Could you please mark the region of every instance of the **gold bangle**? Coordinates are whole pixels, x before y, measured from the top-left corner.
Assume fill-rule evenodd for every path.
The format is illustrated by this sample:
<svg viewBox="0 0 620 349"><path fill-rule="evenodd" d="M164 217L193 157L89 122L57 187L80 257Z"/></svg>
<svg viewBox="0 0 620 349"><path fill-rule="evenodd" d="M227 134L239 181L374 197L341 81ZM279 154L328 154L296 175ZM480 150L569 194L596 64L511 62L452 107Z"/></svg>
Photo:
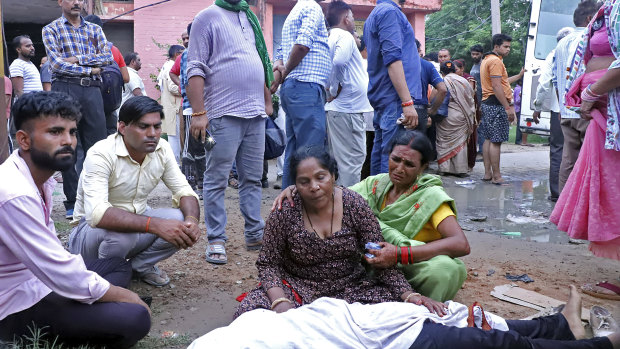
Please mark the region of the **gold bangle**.
<svg viewBox="0 0 620 349"><path fill-rule="evenodd" d="M417 293L413 293L409 294L405 299L404 302L407 303L409 299L413 296L421 296L421 294Z"/></svg>
<svg viewBox="0 0 620 349"><path fill-rule="evenodd" d="M184 219L191 218L193 219L197 222L195 223L199 223L199 219L193 216L189 215L188 215L184 217L186 218Z"/></svg>
<svg viewBox="0 0 620 349"><path fill-rule="evenodd" d="M283 297L282 297L273 301L271 305L271 310L272 310L279 304L283 302L287 302L291 304L293 304L293 303L290 299Z"/></svg>
<svg viewBox="0 0 620 349"><path fill-rule="evenodd" d="M190 115L193 117L195 117L205 115L207 112L204 110L200 112L195 112Z"/></svg>

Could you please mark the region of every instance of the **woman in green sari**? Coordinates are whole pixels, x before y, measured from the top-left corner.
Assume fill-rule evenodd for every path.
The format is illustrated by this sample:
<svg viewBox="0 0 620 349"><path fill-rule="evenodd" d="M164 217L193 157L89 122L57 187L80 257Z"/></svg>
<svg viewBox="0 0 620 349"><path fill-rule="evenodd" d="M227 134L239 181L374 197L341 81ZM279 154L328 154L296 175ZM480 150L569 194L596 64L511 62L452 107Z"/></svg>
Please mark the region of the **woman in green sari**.
<svg viewBox="0 0 620 349"><path fill-rule="evenodd" d="M452 299L463 284L466 277L466 269L464 263L456 258L469 254L470 250L467 239L457 221L454 200L447 195L443 189L441 179L437 176L423 173L431 157L431 144L427 137L418 131L404 131L397 134L392 142L388 173L369 177L350 188L365 198L380 223L385 242L381 242L382 250L368 250L375 258L366 258L367 262L376 267L387 267L397 265L414 289L425 296L441 302ZM291 186L283 191L274 204L274 208L281 206L281 201L290 196L295 188Z"/></svg>

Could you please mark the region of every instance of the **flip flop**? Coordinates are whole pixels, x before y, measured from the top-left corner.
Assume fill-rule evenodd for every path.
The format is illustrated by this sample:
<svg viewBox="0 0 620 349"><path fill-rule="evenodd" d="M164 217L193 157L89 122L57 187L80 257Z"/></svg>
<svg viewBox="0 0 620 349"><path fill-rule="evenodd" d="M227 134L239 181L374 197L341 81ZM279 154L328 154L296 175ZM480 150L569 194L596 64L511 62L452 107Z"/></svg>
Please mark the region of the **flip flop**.
<svg viewBox="0 0 620 349"><path fill-rule="evenodd" d="M604 281L594 284L596 285L588 284L584 284L581 288L583 292L596 298L612 300L620 301L620 286ZM608 290L612 292L607 293L603 293L595 289L594 286L597 286Z"/></svg>
<svg viewBox="0 0 620 349"><path fill-rule="evenodd" d="M227 257L225 247L223 243L213 242L215 243L208 243L206 250L206 261L213 264L227 264ZM224 256L224 259L217 258L213 258L215 254Z"/></svg>
<svg viewBox="0 0 620 349"><path fill-rule="evenodd" d="M489 178L488 179L486 178L481 178L482 181L487 182L489 182L493 179Z"/></svg>

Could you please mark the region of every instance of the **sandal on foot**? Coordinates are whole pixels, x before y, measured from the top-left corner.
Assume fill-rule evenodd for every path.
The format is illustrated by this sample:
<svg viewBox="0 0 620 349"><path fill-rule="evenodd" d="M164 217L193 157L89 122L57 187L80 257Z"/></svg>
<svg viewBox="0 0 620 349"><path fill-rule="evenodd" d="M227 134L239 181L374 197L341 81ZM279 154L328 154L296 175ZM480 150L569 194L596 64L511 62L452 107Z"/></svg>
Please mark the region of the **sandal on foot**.
<svg viewBox="0 0 620 349"><path fill-rule="evenodd" d="M208 243L206 250L206 261L213 264L227 264L227 257L225 247L223 243L213 242L215 243ZM219 258L214 258L214 255L223 256L225 257L223 259Z"/></svg>
<svg viewBox="0 0 620 349"><path fill-rule="evenodd" d="M593 306L590 311L590 324L592 328L593 333L595 337L603 337L616 332L620 330L617 323L614 319L611 313L606 309L602 307L598 306Z"/></svg>
<svg viewBox="0 0 620 349"><path fill-rule="evenodd" d="M605 281L594 284L584 284L581 288L583 292L594 297L603 299L614 300L620 300L620 286ZM600 287L596 290L595 286Z"/></svg>
<svg viewBox="0 0 620 349"><path fill-rule="evenodd" d="M153 266L151 271L143 273L139 276L142 281L148 284L158 287L166 286L171 282L165 271L161 270L158 266Z"/></svg>

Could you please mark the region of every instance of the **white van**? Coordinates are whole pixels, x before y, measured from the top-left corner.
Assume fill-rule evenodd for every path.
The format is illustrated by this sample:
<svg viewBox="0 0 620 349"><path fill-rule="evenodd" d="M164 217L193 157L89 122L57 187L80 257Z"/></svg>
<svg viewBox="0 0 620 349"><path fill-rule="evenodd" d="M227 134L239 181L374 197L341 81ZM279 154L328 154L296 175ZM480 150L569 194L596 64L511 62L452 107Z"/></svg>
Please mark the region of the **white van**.
<svg viewBox="0 0 620 349"><path fill-rule="evenodd" d="M524 67L526 71L523 78L521 106L520 130L525 133L549 136L550 132L550 112L541 112L540 124L535 124L532 117L534 110L533 102L534 102L540 74L540 69L549 53L555 48L557 43L556 36L558 31L564 27L574 27L573 16L574 11L581 0L532 0L532 5Z"/></svg>

